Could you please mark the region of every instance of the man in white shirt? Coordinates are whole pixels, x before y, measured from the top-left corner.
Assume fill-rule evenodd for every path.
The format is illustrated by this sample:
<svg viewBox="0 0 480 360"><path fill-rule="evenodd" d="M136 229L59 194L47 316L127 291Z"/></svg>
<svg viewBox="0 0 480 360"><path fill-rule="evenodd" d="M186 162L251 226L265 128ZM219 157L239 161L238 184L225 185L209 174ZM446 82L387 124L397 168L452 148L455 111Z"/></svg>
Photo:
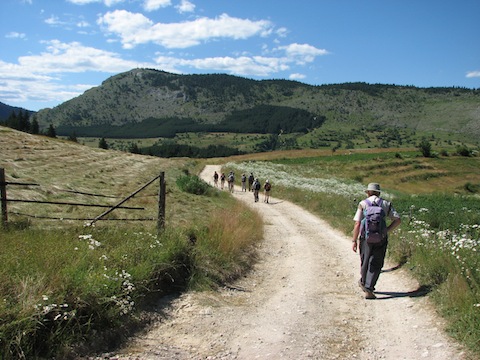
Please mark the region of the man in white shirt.
<svg viewBox="0 0 480 360"><path fill-rule="evenodd" d="M376 299L374 292L376 283L378 279L384 263L388 241L388 233L392 231L400 225L401 219L399 215L390 202L380 198L380 185L377 183L370 183L366 189L367 199L360 201L355 215L353 219L355 223L353 231L353 243L352 250L357 253L358 243L360 237L360 244L359 244L361 264L361 277L359 281L359 285L365 293L365 299ZM378 243L368 243L361 231L362 221L365 215L365 211L370 204L376 204L382 207L385 213L386 218L390 219L391 221L387 228L387 235L384 240Z"/></svg>

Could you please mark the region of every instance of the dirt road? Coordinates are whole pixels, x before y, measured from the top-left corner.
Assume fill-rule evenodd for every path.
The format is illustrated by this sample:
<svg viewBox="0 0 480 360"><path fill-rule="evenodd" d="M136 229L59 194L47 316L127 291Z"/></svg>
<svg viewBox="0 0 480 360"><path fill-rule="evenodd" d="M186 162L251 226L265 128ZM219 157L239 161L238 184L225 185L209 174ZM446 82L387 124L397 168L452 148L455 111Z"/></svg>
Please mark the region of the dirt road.
<svg viewBox="0 0 480 360"><path fill-rule="evenodd" d="M109 357L119 359L370 359L464 359L460 346L455 345L442 332L443 325L430 306L428 298L417 292L418 284L405 275L402 269L386 268L377 285L377 300L365 300L358 284L359 256L352 252L350 238L334 230L325 222L292 203L272 198L268 205L262 201L254 203L252 193L241 193L238 185L234 196L259 211L265 221L265 235L260 250L260 261L249 275L234 285L237 289L225 289L217 293L187 294L173 301L165 319L145 334L140 336L125 350ZM207 166L200 176L210 183L214 170L219 171L219 167Z"/></svg>

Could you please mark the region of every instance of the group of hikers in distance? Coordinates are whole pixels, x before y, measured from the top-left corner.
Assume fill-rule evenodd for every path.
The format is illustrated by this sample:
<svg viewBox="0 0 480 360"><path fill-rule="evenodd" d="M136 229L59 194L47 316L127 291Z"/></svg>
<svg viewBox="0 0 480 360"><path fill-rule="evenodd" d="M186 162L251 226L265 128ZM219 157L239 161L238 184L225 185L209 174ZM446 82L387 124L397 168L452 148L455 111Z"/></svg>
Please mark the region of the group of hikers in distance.
<svg viewBox="0 0 480 360"><path fill-rule="evenodd" d="M262 188L262 185L258 177L256 179L252 172L248 177L243 173L241 177L241 192L247 192L247 184L248 186L248 192L253 192L254 196L254 201L257 202L259 201L259 193ZM214 186L218 188L219 187L218 183L220 179L220 189L224 191L225 185L225 181L227 181L228 191L234 193L235 177L233 170L229 172L227 177L223 171L220 175L216 170L213 176L214 182ZM271 188L271 184L267 178L263 186L264 196L264 202L269 204Z"/></svg>

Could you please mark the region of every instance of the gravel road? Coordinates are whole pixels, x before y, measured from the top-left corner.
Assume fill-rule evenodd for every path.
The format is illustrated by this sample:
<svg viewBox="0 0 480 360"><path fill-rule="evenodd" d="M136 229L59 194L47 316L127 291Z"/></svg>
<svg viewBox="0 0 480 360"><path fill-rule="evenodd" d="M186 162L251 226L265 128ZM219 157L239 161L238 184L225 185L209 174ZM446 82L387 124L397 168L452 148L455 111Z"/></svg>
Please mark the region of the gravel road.
<svg viewBox="0 0 480 360"><path fill-rule="evenodd" d="M259 249L260 260L252 272L229 288L213 293L188 293L171 301L162 319L145 333L137 336L126 348L114 354L104 355L102 359L353 359L466 359L464 351L443 333L443 322L435 313L427 296L418 291L418 284L402 269L397 269L391 264L387 264L377 285L377 300L365 300L357 283L359 276L359 258L351 249L350 238L330 227L327 223L294 204L272 197L269 204L261 202L254 203L252 193L241 192L238 185L234 196L240 201L244 201L262 215L265 225L264 239ZM200 175L211 184L214 171L220 171L220 166L207 166Z"/></svg>

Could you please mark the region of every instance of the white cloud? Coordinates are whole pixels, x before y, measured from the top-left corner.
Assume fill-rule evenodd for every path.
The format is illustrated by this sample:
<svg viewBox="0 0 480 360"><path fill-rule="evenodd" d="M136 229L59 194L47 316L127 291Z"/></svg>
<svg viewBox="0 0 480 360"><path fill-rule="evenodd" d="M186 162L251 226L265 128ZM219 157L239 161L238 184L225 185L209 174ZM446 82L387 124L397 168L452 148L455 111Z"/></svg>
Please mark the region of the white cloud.
<svg viewBox="0 0 480 360"><path fill-rule="evenodd" d="M175 6L179 13L183 13L194 12L196 6L194 4L187 0L181 0L181 2L179 5Z"/></svg>
<svg viewBox="0 0 480 360"><path fill-rule="evenodd" d="M69 2L76 5L85 5L93 3L102 3L102 2L108 7L110 7L120 3L124 2L124 0L66 0Z"/></svg>
<svg viewBox="0 0 480 360"><path fill-rule="evenodd" d="M76 25L76 26L81 28L90 27L90 25L87 21L81 20L83 21L79 21Z"/></svg>
<svg viewBox="0 0 480 360"><path fill-rule="evenodd" d="M289 32L287 28L283 27L278 29L277 28L276 33L278 36L283 38L286 37Z"/></svg>
<svg viewBox="0 0 480 360"><path fill-rule="evenodd" d="M291 80L301 80L306 78L307 77L303 74L298 73L294 73L289 76L290 81Z"/></svg>
<svg viewBox="0 0 480 360"><path fill-rule="evenodd" d="M115 73L125 71L138 66L138 63L121 59L118 54L90 47L84 46L77 42L67 43L63 43L57 40L46 42L47 46L47 51L37 55L23 56L18 59L19 65L36 73L59 73L72 72L76 73L88 71L96 71L110 73Z"/></svg>
<svg viewBox="0 0 480 360"><path fill-rule="evenodd" d="M467 79L468 78L471 78L480 77L480 71L471 71L466 74Z"/></svg>
<svg viewBox="0 0 480 360"><path fill-rule="evenodd" d="M97 85L81 84L69 84L60 76L65 73L102 72L114 74L138 67L154 68L156 64L135 62L121 59L118 54L82 45L76 42L65 43L55 40L47 43L46 51L39 55L23 56L18 59L18 64L7 63L0 60L0 98L4 101L11 103L20 103L26 101L51 102L62 102L72 98Z"/></svg>
<svg viewBox="0 0 480 360"><path fill-rule="evenodd" d="M109 12L99 18L98 23L105 26L109 32L116 34L120 37L124 48L130 49L139 44L143 44L151 42L161 45L167 48L185 48L198 45L202 42L213 39L226 38L237 40L249 38L253 36L266 36L272 32L272 24L265 20L253 21L246 19L233 18L226 14L223 14L217 18L213 19L203 17L192 21L187 22L166 24L164 23L154 23L142 14L134 13L123 10L116 10L118 11Z"/></svg>
<svg viewBox="0 0 480 360"><path fill-rule="evenodd" d="M53 99L61 101L69 99L79 94L80 89L76 87L75 91L69 91L67 86L59 85L55 84L55 78L51 76L39 74L34 71L27 69L20 65L8 63L0 61L0 95L3 101L12 102L10 103L21 102L30 100L45 102ZM87 89L81 89L84 91Z"/></svg>
<svg viewBox="0 0 480 360"><path fill-rule="evenodd" d="M104 0L104 4L108 7L115 6L113 5L119 4L124 2L124 0Z"/></svg>
<svg viewBox="0 0 480 360"><path fill-rule="evenodd" d="M166 71L178 73L182 72L180 68L192 68L202 70L215 71L244 76L258 76L265 77L280 71L288 70L289 67L285 60L280 58L254 57L243 56L235 57L214 57L199 59L181 59L173 57L163 56L159 56L156 60L157 66Z"/></svg>
<svg viewBox="0 0 480 360"><path fill-rule="evenodd" d="M76 5L83 5L93 3L97 3L102 1L100 0L66 0L69 2Z"/></svg>
<svg viewBox="0 0 480 360"><path fill-rule="evenodd" d="M294 43L289 45L285 46L278 47L277 50L283 50L290 59L298 64L303 65L307 63L313 62L317 56L327 55L328 51L324 49L318 49L308 44L300 44Z"/></svg>
<svg viewBox="0 0 480 360"><path fill-rule="evenodd" d="M6 38L15 39L22 39L26 38L26 34L22 33L15 32L11 32L5 35Z"/></svg>
<svg viewBox="0 0 480 360"><path fill-rule="evenodd" d="M154 11L159 9L165 7L171 6L171 0L145 0L144 4L143 6L146 11Z"/></svg>
<svg viewBox="0 0 480 360"><path fill-rule="evenodd" d="M57 16L53 15L47 19L46 18L45 23L49 25L54 26L66 25L66 22L61 21Z"/></svg>

